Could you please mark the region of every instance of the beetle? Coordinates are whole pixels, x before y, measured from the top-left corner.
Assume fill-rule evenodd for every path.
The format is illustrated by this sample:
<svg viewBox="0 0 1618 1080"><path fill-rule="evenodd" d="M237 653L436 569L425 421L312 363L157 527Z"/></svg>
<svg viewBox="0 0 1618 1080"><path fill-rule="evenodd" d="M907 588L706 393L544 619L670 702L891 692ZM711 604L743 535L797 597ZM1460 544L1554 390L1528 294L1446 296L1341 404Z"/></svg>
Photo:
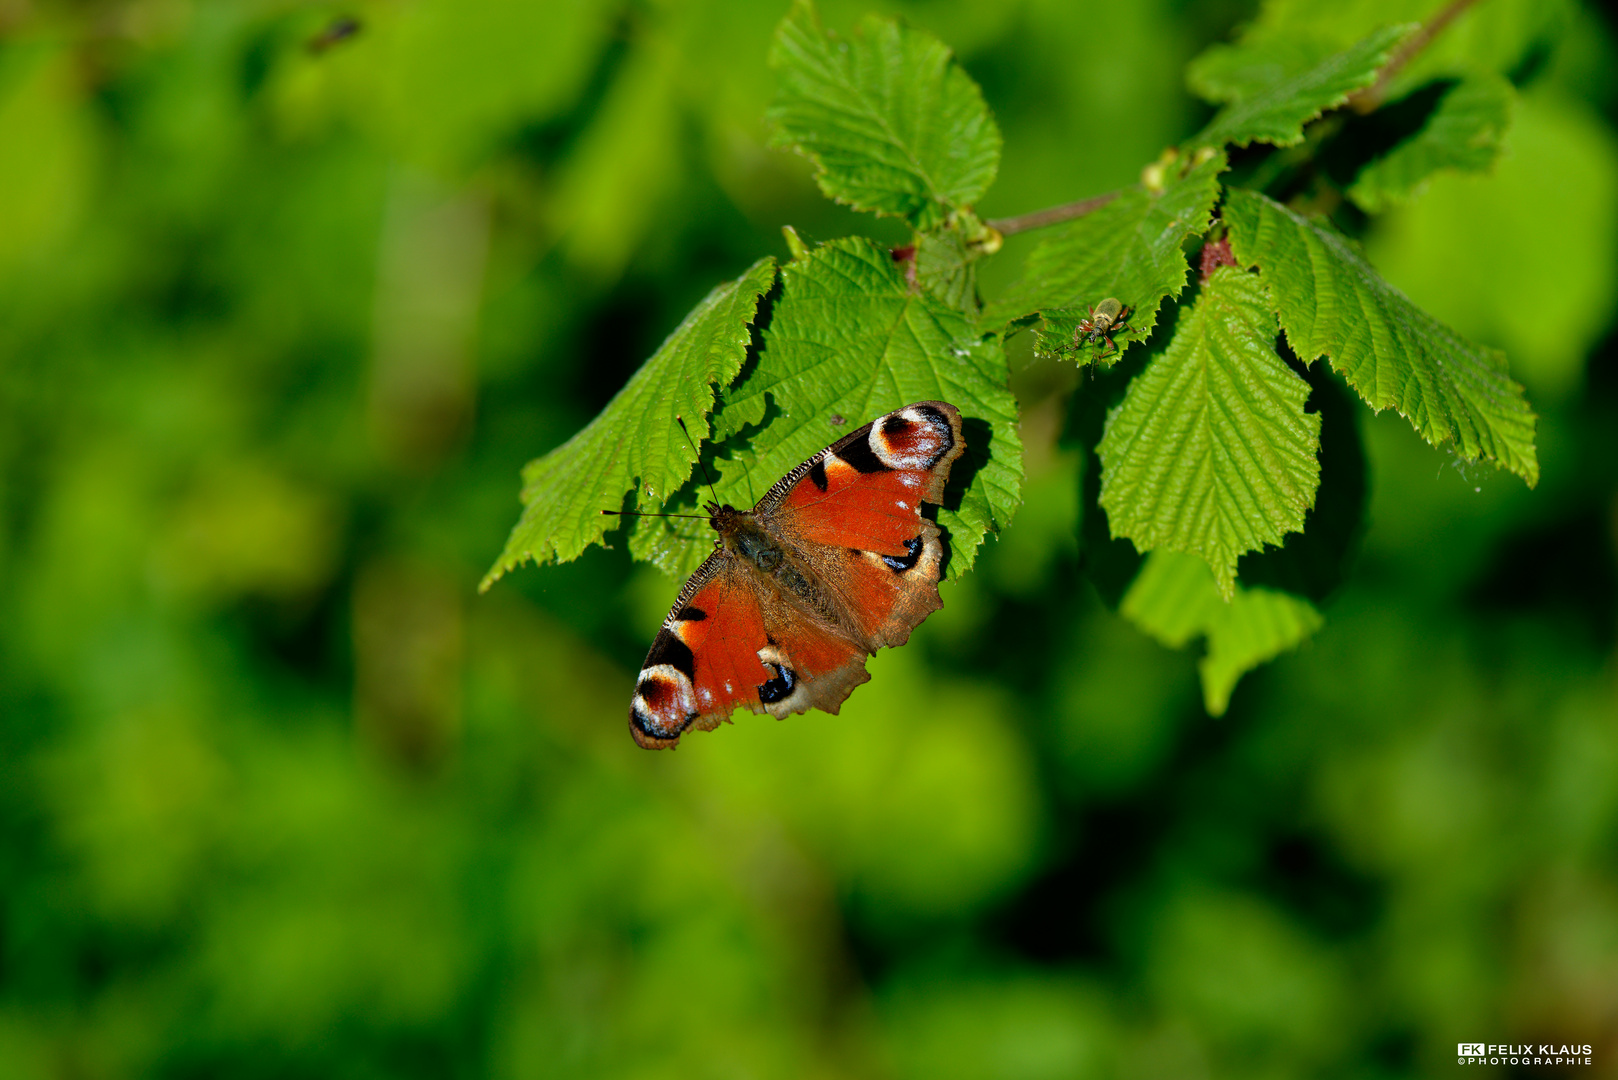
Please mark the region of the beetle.
<svg viewBox="0 0 1618 1080"><path fill-rule="evenodd" d="M1073 344L1076 348L1085 336L1093 346L1104 340L1108 348L1115 347L1111 335L1125 328L1131 309L1123 306L1117 298L1109 297L1089 308L1090 316L1079 323L1074 332Z"/></svg>

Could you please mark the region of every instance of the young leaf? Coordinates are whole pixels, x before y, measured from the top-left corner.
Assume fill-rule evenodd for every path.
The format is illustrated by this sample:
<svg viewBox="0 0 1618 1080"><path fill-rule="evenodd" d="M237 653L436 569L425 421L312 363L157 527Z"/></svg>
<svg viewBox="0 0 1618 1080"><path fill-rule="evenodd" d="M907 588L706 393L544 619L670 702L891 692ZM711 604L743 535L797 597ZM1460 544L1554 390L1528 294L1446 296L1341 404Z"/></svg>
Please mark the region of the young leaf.
<svg viewBox="0 0 1618 1080"><path fill-rule="evenodd" d="M914 255L916 279L920 287L950 307L967 312L975 312L977 308L977 286L974 254L957 228L942 228L916 234Z"/></svg>
<svg viewBox="0 0 1618 1080"><path fill-rule="evenodd" d="M718 438L739 433L750 436L743 450L717 461L719 500L748 507L781 476L853 428L918 399L940 399L956 405L963 415L968 451L953 467L949 491L937 521L950 532L950 577L957 577L970 567L985 535L1004 526L1020 501L1022 470L1016 401L1008 388L1009 368L999 337L979 334L965 314L910 286L888 249L862 238L833 241L782 267L783 282L756 366L723 395L715 426ZM692 568L711 545L712 533L702 523L670 519L643 519L637 523L630 549L677 574Z"/></svg>
<svg viewBox="0 0 1618 1080"><path fill-rule="evenodd" d="M1187 87L1196 95L1210 102L1229 103L1249 97L1304 73L1338 51L1329 44L1305 33L1271 34L1260 36L1249 33L1236 43L1221 43L1210 46L1189 63L1186 70Z"/></svg>
<svg viewBox="0 0 1618 1080"><path fill-rule="evenodd" d="M999 249L1001 238L997 232L988 228L970 211L962 211L953 215L943 227L914 234L913 271L917 284L947 305L975 315L979 308L976 272L976 262Z"/></svg>
<svg viewBox="0 0 1618 1080"><path fill-rule="evenodd" d="M1400 93L1433 77L1480 70L1509 74L1535 62L1531 57L1566 34L1572 5L1566 0L1499 0L1470 4L1439 0L1356 0L1350 3L1323 3L1318 0L1266 0L1243 36L1241 45L1303 41L1337 51L1357 41L1379 26L1404 22L1419 22L1442 31L1425 45L1393 83ZM1443 19L1458 15L1454 22L1436 26Z"/></svg>
<svg viewBox="0 0 1618 1080"><path fill-rule="evenodd" d="M1238 556L1301 529L1319 480L1319 415L1304 412L1309 386L1274 353L1275 321L1256 275L1221 266L1213 274L1163 355L1154 358L1135 380L1111 418L1097 450L1103 466L1100 498L1114 535L1130 538L1141 552L1163 547L1202 557L1212 569L1222 596L1232 596Z"/></svg>
<svg viewBox="0 0 1618 1080"><path fill-rule="evenodd" d="M829 197L866 211L905 217L918 231L934 228L954 209L970 206L987 190L997 171L1001 147L1000 133L976 83L954 61L949 49L931 35L887 18L867 16L853 40L845 41L823 29L810 0L796 0L778 30L769 58L779 75L779 92L767 115L774 125L771 145L796 149L816 163L820 188Z"/></svg>
<svg viewBox="0 0 1618 1080"><path fill-rule="evenodd" d="M1114 363L1129 342L1145 340L1151 333L1163 297L1178 295L1185 283L1189 266L1181 245L1186 238L1206 231L1219 190L1218 177L1225 166L1224 154L1217 154L1181 175L1173 169L1161 192L1132 188L1091 213L1051 230L1028 256L1021 279L983 312L984 326L1001 326L1032 312L1043 315L1035 340L1035 352L1046 355L1068 355L1083 363L1096 357L1106 344L1074 343L1075 331L1093 305L1110 296L1133 309L1126 331L1112 335L1115 346L1104 359Z"/></svg>
<svg viewBox="0 0 1618 1080"><path fill-rule="evenodd" d="M1346 50L1329 57L1302 72L1261 87L1251 80L1251 65L1239 79L1229 71L1221 71L1224 81L1204 79L1222 92L1246 91L1226 105L1202 131L1188 141L1187 146L1248 145L1253 142L1268 142L1282 147L1303 141L1303 125L1330 109L1343 105L1354 91L1370 86L1395 49L1415 27L1405 24L1379 29ZM1290 45L1276 60L1276 70L1282 70L1297 57ZM1254 66L1259 58L1248 53L1245 62Z"/></svg>
<svg viewBox="0 0 1618 1080"><path fill-rule="evenodd" d="M1366 212L1377 212L1410 199L1433 173L1446 168L1475 172L1487 171L1499 157L1516 95L1509 81L1492 73L1468 77L1452 84L1420 131L1362 169L1347 192L1351 199Z"/></svg>
<svg viewBox="0 0 1618 1080"><path fill-rule="evenodd" d="M707 437L716 386L722 388L738 375L750 343L750 328L760 297L771 288L776 274L773 259L759 260L737 280L718 286L696 307L591 423L566 443L524 467L521 500L524 510L502 553L479 587L486 589L503 574L529 558L538 563L572 560L622 519L601 515L601 510L620 508L627 493L642 489L654 503L678 489L692 473L693 455L674 419L682 416L698 444Z"/></svg>
<svg viewBox="0 0 1618 1080"><path fill-rule="evenodd" d="M1237 681L1248 671L1307 640L1325 621L1317 609L1304 598L1274 589L1237 587L1228 602L1223 600L1207 566L1199 560L1162 549L1149 555L1118 610L1138 627L1172 649L1184 647L1194 636L1206 635L1207 650L1199 665L1206 711L1214 717L1224 714Z"/></svg>
<svg viewBox="0 0 1618 1080"><path fill-rule="evenodd" d="M1503 353L1474 345L1414 305L1409 299L1380 278L1352 244L1325 224L1305 218L1259 193L1232 189L1223 212L1235 256L1243 266L1257 265L1292 350L1307 363L1323 355L1373 409L1394 408L1434 447L1452 443L1456 455L1468 461L1486 458L1522 477L1531 487L1538 483L1538 467L1534 441L1535 418L1519 385L1510 379Z"/></svg>

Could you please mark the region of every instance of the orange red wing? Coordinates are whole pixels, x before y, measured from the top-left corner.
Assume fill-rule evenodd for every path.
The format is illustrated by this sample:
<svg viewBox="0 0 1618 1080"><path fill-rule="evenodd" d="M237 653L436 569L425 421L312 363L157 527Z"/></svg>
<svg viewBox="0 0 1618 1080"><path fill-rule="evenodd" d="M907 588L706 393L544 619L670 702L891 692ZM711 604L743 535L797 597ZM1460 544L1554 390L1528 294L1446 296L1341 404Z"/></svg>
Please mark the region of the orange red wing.
<svg viewBox="0 0 1618 1080"><path fill-rule="evenodd" d="M711 730L737 707L758 701L757 687L772 678L757 654L768 644L759 599L744 571L729 552L719 551L707 559L688 581L655 638L640 673L629 716L631 734L643 748L671 748L686 729Z"/></svg>
<svg viewBox="0 0 1618 1080"><path fill-rule="evenodd" d="M942 604L936 587L943 570L944 550L939 528L922 514L922 504L940 502L951 466L965 450L959 411L947 403L927 400L896 410L849 434L789 474L761 500L756 512L801 545L823 581L839 592L870 649L905 644L912 629Z"/></svg>
<svg viewBox="0 0 1618 1080"><path fill-rule="evenodd" d="M896 410L849 434L796 469L770 490L755 509L761 520L776 523L782 531L806 542L896 556L906 556L911 541L923 532L922 502L939 503L951 465L965 450L959 412L950 404L927 400Z"/></svg>
<svg viewBox="0 0 1618 1080"><path fill-rule="evenodd" d="M685 730L711 730L740 706L782 717L816 707L835 713L852 688L870 678L864 669L865 648L801 617L795 610L761 597L745 567L723 550L710 557L690 579L657 634L640 673L629 715L630 732L640 746L650 749L673 747Z"/></svg>

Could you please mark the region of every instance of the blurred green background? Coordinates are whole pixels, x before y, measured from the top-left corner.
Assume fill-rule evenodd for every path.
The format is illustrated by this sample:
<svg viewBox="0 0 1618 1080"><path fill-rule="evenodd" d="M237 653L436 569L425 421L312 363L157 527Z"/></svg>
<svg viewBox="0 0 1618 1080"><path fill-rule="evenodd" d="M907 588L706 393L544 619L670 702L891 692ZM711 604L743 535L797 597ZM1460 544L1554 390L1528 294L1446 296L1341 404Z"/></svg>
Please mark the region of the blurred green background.
<svg viewBox="0 0 1618 1080"><path fill-rule="evenodd" d="M0 1077L1261 1077L1449 1075L1456 1041L1593 1043L1597 1075L1618 1075L1618 486L1618 50L1598 9L1536 4L1543 31L1506 65L1523 91L1506 158L1491 177L1445 177L1365 237L1390 279L1465 333L1506 349L1542 416L1540 488L1433 453L1396 416L1359 413L1372 490L1361 556L1312 643L1242 682L1224 719L1202 713L1193 654L1163 650L1107 610L1076 568L1080 454L1063 436L1075 375L1013 346L1029 471L1027 506L905 649L883 653L841 716L752 717L658 755L636 749L624 725L634 670L679 584L611 549L473 591L515 519L519 467L580 428L712 284L785 247L779 233L900 235L821 200L802 161L763 149L767 39L786 4L725 0L430 0L366 3L3 0L0 25ZM1207 114L1182 89L1183 62L1254 12L1239 1L836 3L823 11L841 29L869 7L901 13L953 45L997 112L1007 149L985 216L1020 212L1118 187ZM983 278L992 295L1034 238L1016 237Z"/></svg>

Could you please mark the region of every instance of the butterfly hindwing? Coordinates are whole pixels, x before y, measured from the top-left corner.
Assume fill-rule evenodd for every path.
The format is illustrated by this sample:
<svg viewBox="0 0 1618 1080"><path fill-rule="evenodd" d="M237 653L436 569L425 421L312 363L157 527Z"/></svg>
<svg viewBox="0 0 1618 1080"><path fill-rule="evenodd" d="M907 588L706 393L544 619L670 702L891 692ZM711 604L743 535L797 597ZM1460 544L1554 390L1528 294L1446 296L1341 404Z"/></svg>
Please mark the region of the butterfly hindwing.
<svg viewBox="0 0 1618 1080"><path fill-rule="evenodd" d="M945 549L938 528L924 519L919 533L908 542L905 553L895 556L868 550L832 549L825 552L823 578L843 593L869 647L904 645L912 630L932 612L943 606L937 586L942 576Z"/></svg>
<svg viewBox="0 0 1618 1080"><path fill-rule="evenodd" d="M835 715L854 688L870 679L864 667L868 648L822 622L805 619L792 609L781 606L765 613L770 624L770 640L761 657L777 676L770 686L760 687L761 710L783 720L789 714L805 712L812 706Z"/></svg>

